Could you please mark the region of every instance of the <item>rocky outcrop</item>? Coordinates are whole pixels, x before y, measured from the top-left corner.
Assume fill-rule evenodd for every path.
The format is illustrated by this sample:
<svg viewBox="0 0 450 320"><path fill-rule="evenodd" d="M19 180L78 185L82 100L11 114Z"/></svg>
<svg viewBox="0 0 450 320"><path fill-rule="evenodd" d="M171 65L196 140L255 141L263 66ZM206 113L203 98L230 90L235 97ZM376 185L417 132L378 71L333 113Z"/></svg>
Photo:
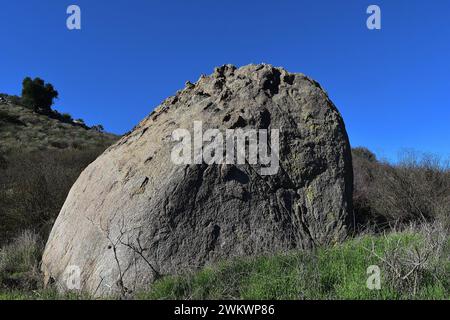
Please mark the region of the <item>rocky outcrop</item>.
<svg viewBox="0 0 450 320"><path fill-rule="evenodd" d="M194 84L188 82L185 88L163 102L158 108L118 142L107 150L83 172L71 190L51 233L44 253L42 267L47 281L54 279L63 290L79 271L81 289L96 295L119 293L125 294L148 285L161 276L185 272L219 260L296 248L307 249L317 245L332 243L340 240L346 235L346 225L351 209L352 181L352 168L349 142L341 116L319 84L302 74L292 74L269 65L249 65L238 69L230 65L217 68L211 76L203 76ZM248 129L279 130L278 170L272 174L261 174L262 165L246 162L242 164L174 164L171 154L178 142L173 139L173 131L182 127L193 133L193 121L201 121L204 129Z"/></svg>

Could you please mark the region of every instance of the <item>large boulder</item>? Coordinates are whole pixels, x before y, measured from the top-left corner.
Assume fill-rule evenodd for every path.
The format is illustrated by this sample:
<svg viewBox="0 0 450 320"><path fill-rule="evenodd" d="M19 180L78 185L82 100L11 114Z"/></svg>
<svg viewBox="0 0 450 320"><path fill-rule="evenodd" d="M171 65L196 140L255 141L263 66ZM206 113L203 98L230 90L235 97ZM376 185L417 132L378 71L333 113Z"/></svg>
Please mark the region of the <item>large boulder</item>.
<svg viewBox="0 0 450 320"><path fill-rule="evenodd" d="M211 76L202 76L194 85L188 81L185 88L163 102L158 108L118 142L107 150L83 172L72 188L51 232L43 257L42 268L47 282L53 279L63 291L77 283L76 276L80 275L80 289L95 295L121 294L144 288L161 276L186 272L216 261L238 256L257 255L281 250L306 249L340 241L346 234L346 227L350 219L353 177L350 146L343 121L338 111L318 83L302 74L292 74L282 69L263 64L238 68L228 65L217 68ZM246 162L242 164L176 164L171 156L175 146L180 144L171 136L176 129L186 129L193 133L193 121L201 121L204 129L267 129L272 137L279 130L278 171L262 174L263 165Z"/></svg>

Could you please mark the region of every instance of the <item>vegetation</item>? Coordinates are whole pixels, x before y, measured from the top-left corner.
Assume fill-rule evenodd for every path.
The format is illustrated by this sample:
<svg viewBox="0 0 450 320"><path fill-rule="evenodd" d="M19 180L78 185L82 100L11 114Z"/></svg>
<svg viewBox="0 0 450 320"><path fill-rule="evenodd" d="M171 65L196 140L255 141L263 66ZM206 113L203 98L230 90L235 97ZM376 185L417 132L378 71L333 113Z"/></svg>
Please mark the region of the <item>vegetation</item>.
<svg viewBox="0 0 450 320"><path fill-rule="evenodd" d="M138 294L138 298L145 299L411 299L448 299L450 295L450 263L448 259L450 251L448 234L438 226L429 226L381 235L370 235L360 236L333 247L319 248L312 252L291 252L269 256L236 259L213 266L207 267L196 273L168 277L158 280L149 291ZM369 265L378 265L381 270L381 290L371 290L367 288L366 283L368 276L366 271ZM428 256L428 260L421 260L419 255Z"/></svg>
<svg viewBox="0 0 450 320"><path fill-rule="evenodd" d="M371 234L361 235L332 247L318 248L314 251L296 251L256 257L237 258L204 268L196 272L161 278L148 290L136 294L135 299L248 299L252 300L271 299L450 299L450 293L450 243L447 231L438 224L430 224L406 228L401 232L392 232L382 235ZM0 291L0 299L93 299L88 295L73 291L62 296L53 288L44 289L40 285L37 290L19 290L15 287ZM380 266L381 274L380 290L367 288L367 268L370 264ZM24 255L17 261L26 261L31 271L39 260L33 257L32 250L26 251L20 241L13 244L19 253L25 251L25 254L8 252L11 256L10 261L17 255ZM35 278L33 273L25 273L29 282L33 282ZM12 263L20 272L20 263ZM0 255L0 265L3 257L9 254Z"/></svg>
<svg viewBox="0 0 450 320"><path fill-rule="evenodd" d="M32 79L30 77L26 77L23 81L22 98L23 103L30 106L36 110L41 110L45 112L50 112L53 104L54 99L58 97L58 93L50 83L45 83L43 79L38 78Z"/></svg>
<svg viewBox="0 0 450 320"><path fill-rule="evenodd" d="M0 105L4 103L4 106L10 105L12 107L18 107L19 106L33 111L33 112L61 122L82 127L85 129L89 129L82 119L74 120L72 116L68 113L61 113L51 108L54 103L54 100L58 98L58 93L50 83L45 83L45 81L39 78L31 79L30 77L26 77L23 81L22 86L22 97L4 94L0 94ZM2 118L1 112L3 113L3 117L9 117L5 110L0 110L0 123Z"/></svg>
<svg viewBox="0 0 450 320"><path fill-rule="evenodd" d="M41 281L41 276L39 272L39 264L42 248L42 242L38 235L28 230L24 231L10 243L4 246L0 251L0 283L4 286L10 288L20 288L23 290L28 291L37 288Z"/></svg>
<svg viewBox="0 0 450 320"><path fill-rule="evenodd" d="M49 150L25 154L19 153L8 154L6 166L0 170L0 245L6 243L19 235L23 230L31 230L37 233L42 240L46 239L55 219L59 212L71 187L83 169L90 163L104 150L105 146L101 148L92 148L84 150Z"/></svg>
<svg viewBox="0 0 450 320"><path fill-rule="evenodd" d="M100 123L99 125L95 125L91 127L91 129L99 132L104 132L104 128Z"/></svg>
<svg viewBox="0 0 450 320"><path fill-rule="evenodd" d="M0 103L0 153L7 154L16 151L20 148L20 153L24 153L39 151L44 151L50 149L73 149L82 150L103 148L111 144L119 138L114 135L102 132L98 130L90 130L84 124L73 124L70 115L60 116L61 119L57 119L51 116L38 113L24 106L18 105Z"/></svg>
<svg viewBox="0 0 450 320"><path fill-rule="evenodd" d="M62 116L60 117L62 117L64 122L73 122L73 120L72 116L68 113L64 113L60 115Z"/></svg>
<svg viewBox="0 0 450 320"><path fill-rule="evenodd" d="M90 163L119 137L90 129L82 123L74 124L70 115L62 115L50 109L50 96L55 96L50 85L46 85L38 81L28 81L24 82L24 97L16 97L0 94L0 299L13 298L59 298L55 290L43 290L39 266L46 239L71 187L83 169ZM49 93L48 100L40 100L38 92L43 95L45 90ZM39 110L34 110L23 103L37 103ZM75 296L69 294L68 298Z"/></svg>
<svg viewBox="0 0 450 320"><path fill-rule="evenodd" d="M6 292L16 297L30 298L36 294L35 298L50 297L57 297L56 293L48 290L43 290L42 276L39 271L39 265L44 246L49 233L71 187L83 169L90 163L104 150L105 146L101 148L78 150L71 149L63 150L49 150L25 154L19 153L9 154L4 167L0 167L0 291L5 299Z"/></svg>
<svg viewBox="0 0 450 320"><path fill-rule="evenodd" d="M354 203L356 231L368 228L373 228L379 231L400 227L411 222L424 223L435 221L441 221L446 227L450 229L450 166L448 162L444 162L436 156L427 154L420 154L410 151L404 153L397 164L392 164L385 161L378 161L373 153L364 148L355 148L353 152L354 180Z"/></svg>

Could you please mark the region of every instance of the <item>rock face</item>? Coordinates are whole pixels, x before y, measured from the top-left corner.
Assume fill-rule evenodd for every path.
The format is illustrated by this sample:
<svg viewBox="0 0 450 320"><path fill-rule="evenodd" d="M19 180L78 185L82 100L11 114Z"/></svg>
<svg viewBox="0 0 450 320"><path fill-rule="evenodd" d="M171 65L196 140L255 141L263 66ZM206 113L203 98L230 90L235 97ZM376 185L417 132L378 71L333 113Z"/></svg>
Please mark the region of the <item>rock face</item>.
<svg viewBox="0 0 450 320"><path fill-rule="evenodd" d="M353 176L349 142L341 116L318 83L301 74L291 74L283 69L265 65L249 65L238 69L229 64L215 69L213 75L201 77L196 84L187 83L185 88L163 102L158 108L118 142L107 150L83 172L72 188L51 233L44 253L42 267L47 281L54 280L63 290L79 285L81 289L96 295L122 294L146 287L160 276L185 272L216 261L236 256L244 256L297 248L307 249L314 246L338 241L345 236L347 223L350 219ZM193 132L193 121L202 121L204 129L279 129L279 170L273 175L261 175L257 164L174 164L170 156L177 142L172 139L173 130L183 128Z"/></svg>

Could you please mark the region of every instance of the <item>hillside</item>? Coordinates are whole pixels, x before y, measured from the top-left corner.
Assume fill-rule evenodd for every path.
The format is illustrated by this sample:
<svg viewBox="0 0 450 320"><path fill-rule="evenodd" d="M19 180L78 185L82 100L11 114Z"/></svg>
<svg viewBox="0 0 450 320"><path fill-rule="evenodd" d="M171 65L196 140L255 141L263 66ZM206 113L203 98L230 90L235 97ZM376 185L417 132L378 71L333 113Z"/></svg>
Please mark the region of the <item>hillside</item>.
<svg viewBox="0 0 450 320"><path fill-rule="evenodd" d="M20 148L20 153L35 151L53 149L86 149L107 147L119 138L115 135L97 131L80 124L61 121L50 117L46 115L35 112L29 108L18 104L3 96L0 99L0 153L8 153Z"/></svg>
<svg viewBox="0 0 450 320"><path fill-rule="evenodd" d="M48 233L72 185L84 168L97 158L103 151L117 140L118 136L91 129L83 124L72 121L70 116L60 114L53 110L48 114L40 114L25 106L20 103L20 98L12 96L0 95L0 245L8 242L25 230L32 230L39 234L41 243L45 242Z"/></svg>

